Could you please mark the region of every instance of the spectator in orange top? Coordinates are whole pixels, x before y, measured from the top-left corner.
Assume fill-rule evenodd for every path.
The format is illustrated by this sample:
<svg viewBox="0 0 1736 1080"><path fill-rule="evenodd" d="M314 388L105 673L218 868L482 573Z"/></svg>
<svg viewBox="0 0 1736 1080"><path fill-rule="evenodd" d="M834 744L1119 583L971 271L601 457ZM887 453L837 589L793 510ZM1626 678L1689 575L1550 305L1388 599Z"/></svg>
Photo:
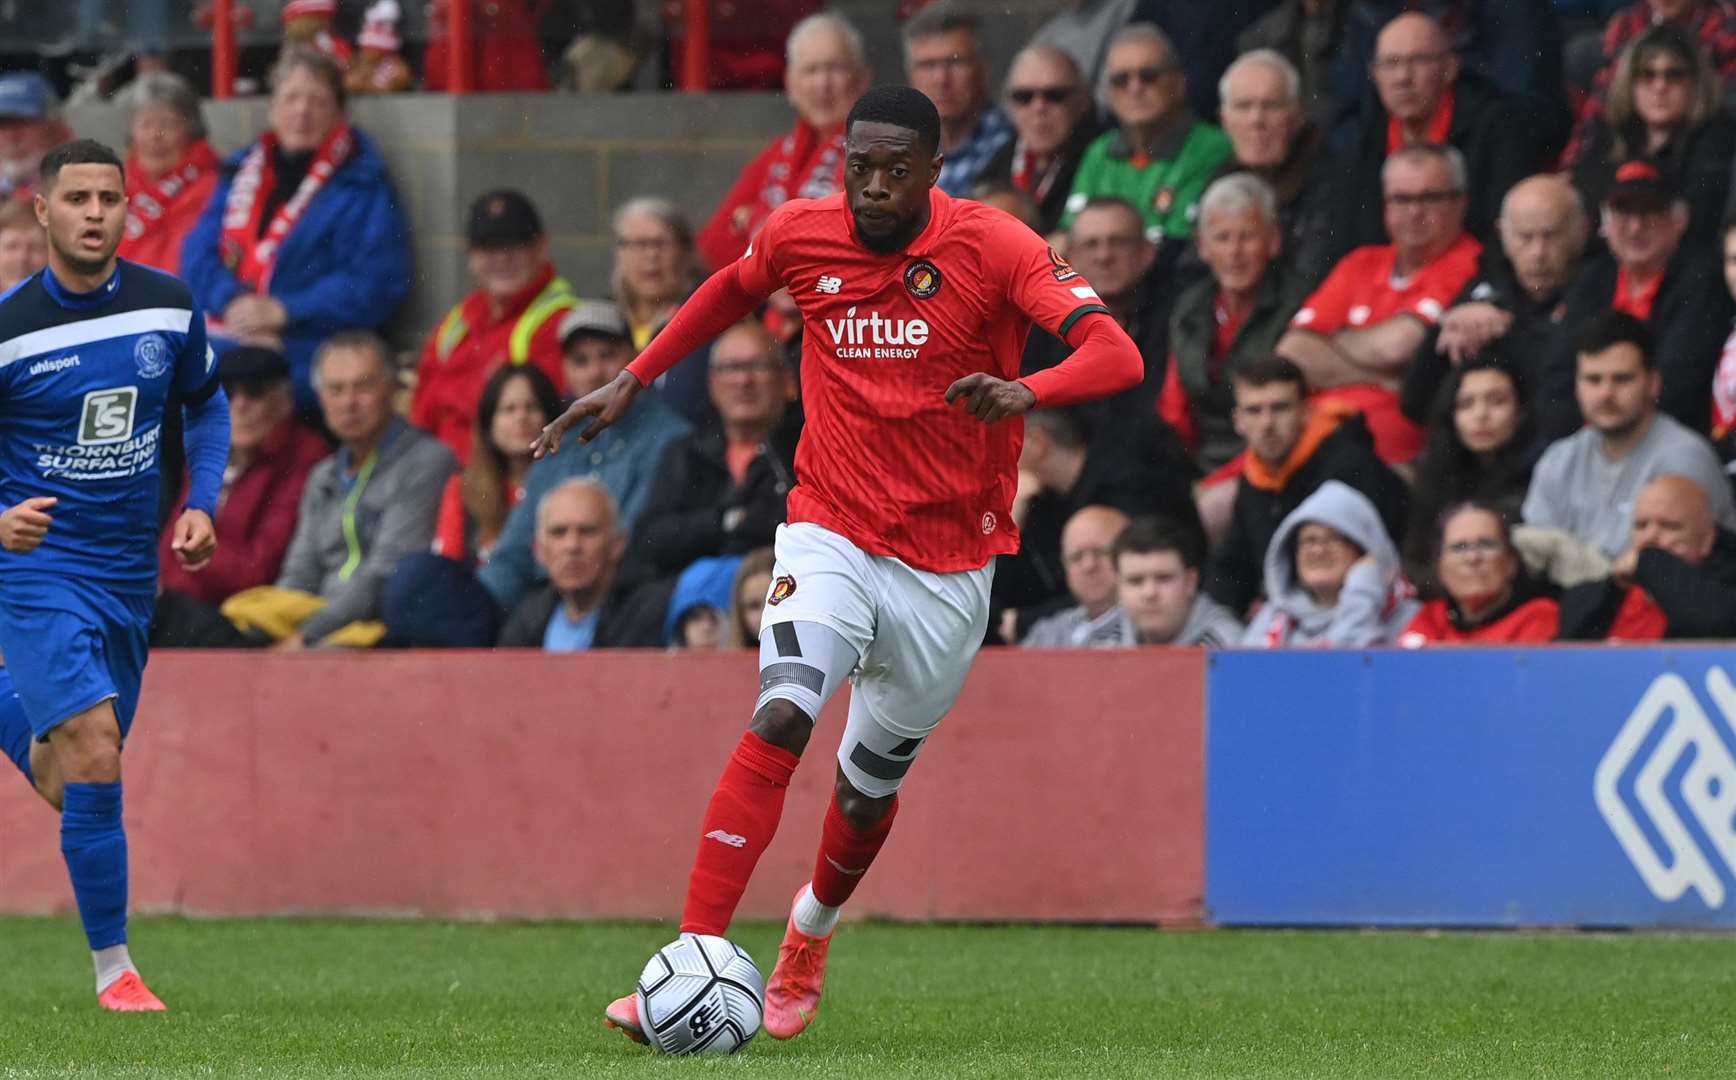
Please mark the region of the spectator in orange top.
<svg viewBox="0 0 1736 1080"><path fill-rule="evenodd" d="M468 225L468 267L478 286L450 310L428 340L422 353L410 421L443 441L463 463L469 461L477 406L484 383L496 366L533 364L558 388L564 383L558 327L563 314L577 303L566 280L558 275L548 256L548 243L536 206L519 191L504 189L486 193L473 204Z"/></svg>
<svg viewBox="0 0 1736 1080"><path fill-rule="evenodd" d="M1400 646L1412 648L1435 644L1546 642L1555 639L1559 623L1559 604L1526 575L1511 539L1510 522L1501 511L1490 505L1474 501L1459 504L1446 512L1437 528L1435 574L1444 595L1426 601L1399 639Z"/></svg>
<svg viewBox="0 0 1736 1080"><path fill-rule="evenodd" d="M503 529L509 512L524 495L524 480L532 462L530 448L538 433L560 412L560 399L554 383L537 367L527 365L498 367L484 385L477 408L468 461L463 471L448 478L435 528L434 553L462 562L486 562Z"/></svg>
<svg viewBox="0 0 1736 1080"><path fill-rule="evenodd" d="M1402 414L1397 392L1406 370L1430 330L1466 282L1476 273L1481 246L1463 230L1466 201L1464 162L1457 149L1420 144L1395 151L1382 167L1386 227L1394 242L1358 248L1341 260L1318 290L1305 301L1275 351L1297 363L1321 399L1347 402L1362 410L1375 437L1378 454L1390 464L1414 460L1422 445L1422 430Z"/></svg>
<svg viewBox="0 0 1736 1080"><path fill-rule="evenodd" d="M33 206L28 202L15 200L0 203L0 293L6 291L42 269L47 263L48 251L45 231L36 218Z"/></svg>
<svg viewBox="0 0 1736 1080"><path fill-rule="evenodd" d="M739 258L771 212L791 198L820 198L842 189L843 121L854 101L868 85L869 74L860 32L842 16L828 11L806 17L792 29L786 45L785 94L798 116L793 130L775 140L747 165L698 236L699 251L707 264L716 269Z"/></svg>
<svg viewBox="0 0 1736 1080"><path fill-rule="evenodd" d="M121 257L173 274L179 273L182 244L208 203L219 178L220 160L209 144L197 93L184 79L167 71L143 74L132 88L126 172L129 199L125 233L118 253Z"/></svg>

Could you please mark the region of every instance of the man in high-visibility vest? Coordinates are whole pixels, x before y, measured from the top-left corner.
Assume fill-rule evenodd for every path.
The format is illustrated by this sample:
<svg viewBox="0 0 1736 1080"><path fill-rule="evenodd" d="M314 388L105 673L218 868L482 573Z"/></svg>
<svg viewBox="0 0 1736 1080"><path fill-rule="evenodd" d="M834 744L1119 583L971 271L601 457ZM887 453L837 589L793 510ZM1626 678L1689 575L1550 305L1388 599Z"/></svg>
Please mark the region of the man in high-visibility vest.
<svg viewBox="0 0 1736 1080"><path fill-rule="evenodd" d="M501 363L535 364L561 389L564 383L558 327L561 315L578 303L567 281L558 275L548 256L548 242L537 209L523 193L505 188L484 194L471 207L467 233L467 265L478 286L450 309L428 340L421 356L410 421L442 440L463 463L470 459L478 398L487 379Z"/></svg>

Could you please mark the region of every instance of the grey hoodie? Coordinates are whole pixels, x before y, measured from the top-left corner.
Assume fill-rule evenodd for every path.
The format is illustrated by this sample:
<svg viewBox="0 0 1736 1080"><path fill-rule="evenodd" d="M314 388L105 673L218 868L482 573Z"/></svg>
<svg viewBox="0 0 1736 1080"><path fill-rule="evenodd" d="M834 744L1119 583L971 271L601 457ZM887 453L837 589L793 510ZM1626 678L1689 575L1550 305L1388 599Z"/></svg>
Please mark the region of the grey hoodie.
<svg viewBox="0 0 1736 1080"><path fill-rule="evenodd" d="M1402 575L1399 556L1373 504L1362 494L1341 481L1328 480L1283 520L1269 545L1264 560L1264 586L1269 599L1252 620L1241 642L1245 645L1263 647L1317 646L1355 648L1392 644L1421 607ZM1307 522L1325 525L1348 537L1374 557L1374 565L1359 563L1350 570L1335 607L1321 607L1296 579L1291 538Z"/></svg>

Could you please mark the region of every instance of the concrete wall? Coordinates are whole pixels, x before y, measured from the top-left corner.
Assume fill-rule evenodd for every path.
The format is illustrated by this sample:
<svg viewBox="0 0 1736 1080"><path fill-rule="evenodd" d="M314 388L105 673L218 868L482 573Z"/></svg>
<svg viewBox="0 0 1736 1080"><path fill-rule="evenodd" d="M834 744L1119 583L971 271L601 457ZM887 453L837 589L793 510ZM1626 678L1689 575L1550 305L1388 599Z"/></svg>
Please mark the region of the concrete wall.
<svg viewBox="0 0 1736 1080"><path fill-rule="evenodd" d="M542 210L557 263L581 293L606 294L613 249L607 221L614 207L634 195L660 194L674 199L700 227L748 159L793 122L788 106L775 94L719 94L699 96L656 93L600 97L557 94L452 96L421 94L357 100L351 118L381 145L412 224L416 284L395 325L400 345L412 348L468 285L463 263L463 226L469 202L489 188L511 185L527 191ZM266 126L265 98L206 103L206 113L214 144L224 154L243 145ZM119 145L125 142L125 110L111 105L74 109L68 117L78 133Z"/></svg>

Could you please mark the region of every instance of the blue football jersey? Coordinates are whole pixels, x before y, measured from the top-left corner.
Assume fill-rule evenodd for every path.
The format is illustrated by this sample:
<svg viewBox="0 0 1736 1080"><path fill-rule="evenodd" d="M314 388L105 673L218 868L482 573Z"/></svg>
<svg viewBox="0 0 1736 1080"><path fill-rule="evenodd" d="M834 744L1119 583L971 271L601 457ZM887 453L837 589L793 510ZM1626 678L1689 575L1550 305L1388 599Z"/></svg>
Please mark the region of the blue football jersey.
<svg viewBox="0 0 1736 1080"><path fill-rule="evenodd" d="M26 555L0 550L0 579L17 572L75 574L127 592L155 589L159 486L159 455L165 410L173 391L192 404L207 400L219 387L202 315L179 279L121 260L114 275L95 293L71 294L46 269L0 297L0 509L40 495L57 497L52 524L40 546Z"/></svg>

